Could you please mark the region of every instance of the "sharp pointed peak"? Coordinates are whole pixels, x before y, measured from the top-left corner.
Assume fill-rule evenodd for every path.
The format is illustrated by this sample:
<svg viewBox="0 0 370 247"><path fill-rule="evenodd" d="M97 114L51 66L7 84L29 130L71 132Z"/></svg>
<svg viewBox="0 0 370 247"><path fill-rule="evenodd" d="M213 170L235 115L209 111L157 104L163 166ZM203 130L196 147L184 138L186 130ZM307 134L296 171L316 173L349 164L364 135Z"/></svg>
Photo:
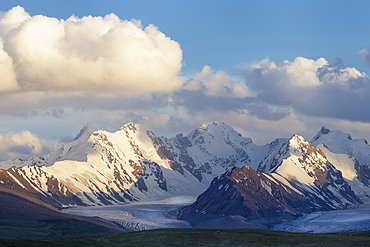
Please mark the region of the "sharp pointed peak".
<svg viewBox="0 0 370 247"><path fill-rule="evenodd" d="M294 134L289 140L289 141L293 140L297 140L301 141L308 142L304 137L300 135Z"/></svg>
<svg viewBox="0 0 370 247"><path fill-rule="evenodd" d="M216 121L212 121L214 122L205 123L199 126L198 129L205 129L216 126L228 126L225 123Z"/></svg>
<svg viewBox="0 0 370 247"><path fill-rule="evenodd" d="M311 142L313 142L319 139L321 136L329 134L331 131L330 129L325 126L322 126L322 127L318 133L314 136Z"/></svg>
<svg viewBox="0 0 370 247"><path fill-rule="evenodd" d="M327 134L331 132L332 131L325 126L322 126L321 131L320 129L320 133L324 134L323 135Z"/></svg>
<svg viewBox="0 0 370 247"><path fill-rule="evenodd" d="M302 144L309 144L307 143L311 144L310 142L306 140L303 136L299 135L293 135L289 140L289 145L292 146L300 146Z"/></svg>
<svg viewBox="0 0 370 247"><path fill-rule="evenodd" d="M335 139L343 139L345 138L349 140L352 140L351 134L343 132L339 130L329 130L327 127L323 126L319 132L314 136L311 142L314 143L314 141L316 146L316 141L323 137L323 136L327 136L324 138Z"/></svg>
<svg viewBox="0 0 370 247"><path fill-rule="evenodd" d="M136 128L137 124L136 124L132 122L127 122L129 123L123 124L120 128L120 129L131 128Z"/></svg>
<svg viewBox="0 0 370 247"><path fill-rule="evenodd" d="M147 127L141 124L136 123L132 122L129 122L125 124L120 127L119 131L131 131L135 133L138 131L140 132L144 131L144 132L148 131Z"/></svg>
<svg viewBox="0 0 370 247"><path fill-rule="evenodd" d="M78 139L82 136L88 136L97 130L99 130L96 127L89 123L87 123L80 131L76 136L73 141L77 140Z"/></svg>
<svg viewBox="0 0 370 247"><path fill-rule="evenodd" d="M207 133L213 134L218 133L234 133L237 135L242 136L230 126L224 123L225 122L213 121L215 122L211 122L200 125L200 126L188 134L190 135L186 136L191 139L193 139L202 134Z"/></svg>

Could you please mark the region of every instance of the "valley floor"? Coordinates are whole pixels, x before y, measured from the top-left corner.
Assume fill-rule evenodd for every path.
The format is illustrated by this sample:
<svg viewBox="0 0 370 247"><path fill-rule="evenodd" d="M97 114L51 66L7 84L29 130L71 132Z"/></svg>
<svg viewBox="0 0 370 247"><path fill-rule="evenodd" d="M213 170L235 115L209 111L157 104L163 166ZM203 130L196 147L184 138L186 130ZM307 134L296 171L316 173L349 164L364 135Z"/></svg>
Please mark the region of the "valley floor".
<svg viewBox="0 0 370 247"><path fill-rule="evenodd" d="M178 196L159 201L134 203L130 204L115 206L79 207L70 208L63 210L66 213L89 217L96 216L111 221L115 222L127 228L134 230L146 230L164 228L191 228L190 223L177 219L181 209L186 206L191 204L196 200L196 196ZM370 205L368 204L356 209L328 211L308 214L296 220L284 222L273 227L273 230L307 233L328 233L341 232L370 231Z"/></svg>
<svg viewBox="0 0 370 247"><path fill-rule="evenodd" d="M160 201L140 202L123 205L107 206L85 207L74 207L62 210L63 212L76 215L93 217L96 216L111 221L115 222L127 228L134 230L145 230L163 228L189 228L192 226L186 221L177 219L180 211L184 207L191 204L196 200L196 196L175 196Z"/></svg>
<svg viewBox="0 0 370 247"><path fill-rule="evenodd" d="M364 208L345 210L340 210L317 212L306 215L296 220L282 223L273 227L274 230L288 231L293 232L318 233L350 232L357 231L370 231L370 204L368 208Z"/></svg>

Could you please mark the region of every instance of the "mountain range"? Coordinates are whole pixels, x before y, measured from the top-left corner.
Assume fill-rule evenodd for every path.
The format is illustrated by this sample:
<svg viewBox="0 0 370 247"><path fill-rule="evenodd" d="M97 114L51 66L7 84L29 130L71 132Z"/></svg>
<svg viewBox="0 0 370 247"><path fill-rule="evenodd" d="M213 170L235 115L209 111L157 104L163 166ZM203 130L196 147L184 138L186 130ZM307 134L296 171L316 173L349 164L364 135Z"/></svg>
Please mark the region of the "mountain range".
<svg viewBox="0 0 370 247"><path fill-rule="evenodd" d="M11 160L0 162L0 188L30 197L59 208L74 206L117 205L133 202L158 200L176 195L198 195L197 201L182 211L181 218L190 222L193 226L206 227L228 226L233 227L267 227L277 221L292 219L306 213L323 210L354 208L370 201L370 147L365 139L353 140L350 135L339 131L331 131L324 126L310 142L298 135L294 135L290 138L280 138L263 146L254 144L250 138L243 137L228 125L218 122L203 124L186 136L179 134L171 138L159 137L139 124L129 123L124 125L117 131L113 133L97 129L88 123L72 142L68 143L51 153L42 157L35 156L25 160Z"/></svg>

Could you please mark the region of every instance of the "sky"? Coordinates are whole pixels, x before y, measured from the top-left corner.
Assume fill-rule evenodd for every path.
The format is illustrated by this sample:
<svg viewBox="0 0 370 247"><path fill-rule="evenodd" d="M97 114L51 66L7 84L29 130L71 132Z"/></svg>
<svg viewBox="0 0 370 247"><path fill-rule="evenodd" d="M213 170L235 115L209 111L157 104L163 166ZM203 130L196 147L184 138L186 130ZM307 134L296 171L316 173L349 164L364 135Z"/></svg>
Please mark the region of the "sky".
<svg viewBox="0 0 370 247"><path fill-rule="evenodd" d="M178 133L187 134L201 124L215 121L224 122L246 137L251 137L254 143L263 145L279 137L289 137L297 133L309 140L324 126L351 134L352 138L364 138L370 141L370 32L369 1L286 1L208 1L134 1L116 0L104 1L0 0L0 160L27 158L33 155L43 155L73 139L84 125L89 123L98 128L113 132L129 122L142 124L159 136L171 137Z"/></svg>

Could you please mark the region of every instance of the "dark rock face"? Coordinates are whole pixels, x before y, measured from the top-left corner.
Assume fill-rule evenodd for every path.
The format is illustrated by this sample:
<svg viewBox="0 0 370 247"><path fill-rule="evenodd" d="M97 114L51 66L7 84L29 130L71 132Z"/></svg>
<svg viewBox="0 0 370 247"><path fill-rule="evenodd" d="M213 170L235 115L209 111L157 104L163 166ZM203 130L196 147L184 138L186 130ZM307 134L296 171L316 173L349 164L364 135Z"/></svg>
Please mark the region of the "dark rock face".
<svg viewBox="0 0 370 247"><path fill-rule="evenodd" d="M330 131L330 130L324 126L323 126L319 132L313 139L313 141L317 140L318 139L323 135L325 135L331 132Z"/></svg>
<svg viewBox="0 0 370 247"><path fill-rule="evenodd" d="M361 167L364 175L367 180L370 180L370 164L365 164L365 165Z"/></svg>
<svg viewBox="0 0 370 247"><path fill-rule="evenodd" d="M308 204L305 197L301 194L270 178L269 174L258 173L246 165L244 168L234 168L219 177L215 178L208 189L203 194L198 197L196 202L183 211L181 218L187 220L193 224L196 225L206 219L213 219L216 217L222 217L235 215L239 215L249 219L266 218L270 217L275 218L283 214L289 215L292 217L300 212L295 208L302 207ZM292 188L297 189L295 185L291 183Z"/></svg>
<svg viewBox="0 0 370 247"><path fill-rule="evenodd" d="M355 168L356 170L357 177L361 182L368 186L370 186L370 182L369 184L370 178L370 164L365 163L362 167L359 162L358 162L356 158Z"/></svg>
<svg viewBox="0 0 370 247"><path fill-rule="evenodd" d="M153 145L156 147L158 155L163 159L167 159L172 163L171 168L176 171L184 175L184 168L188 171L193 175L200 181L202 180L202 176L201 176L200 172L195 170L196 165L194 161L188 153L187 148L192 146L192 143L188 139L181 134L177 134L175 138L168 139L163 137L158 139L151 131L147 131L147 134L152 141ZM179 152L174 152L175 148Z"/></svg>
<svg viewBox="0 0 370 247"><path fill-rule="evenodd" d="M276 179L278 175L273 175L262 173L258 173L247 166L240 168L235 168L216 178L212 182L209 188L197 198L197 201L188 207L182 212L181 219L187 220L195 226L202 224L207 221L225 217L238 215L244 217L249 220L264 219L267 225L283 219L292 219L304 213L308 213L321 210L331 210L339 208L339 204L343 206L339 200L328 187L333 184L331 171L327 182L323 186L310 188L316 192L309 191L310 189L304 190L295 184L281 177ZM361 203L348 185L344 180L337 179L335 183L341 186L339 192L345 198L355 204Z"/></svg>
<svg viewBox="0 0 370 247"><path fill-rule="evenodd" d="M163 137L158 139L152 132L147 132L157 150L158 155L163 159L167 159L172 163L171 168L176 171L184 175L184 169L188 171L200 181L202 180L201 170L196 169L196 165L193 159L188 153L187 148L192 147L192 144L187 137L185 137L181 134L176 135L176 137L169 139ZM173 151L177 149L177 152Z"/></svg>
<svg viewBox="0 0 370 247"><path fill-rule="evenodd" d="M148 161L149 160L144 160L143 163L144 166L147 167L144 172L140 174L140 178L139 179L136 183L138 186L140 190L144 190L147 191L148 189L145 184L144 179L146 179L151 176L155 177L154 178L154 181L158 184L159 188L167 192L167 188L166 179L163 175L163 173L160 167L157 163Z"/></svg>

